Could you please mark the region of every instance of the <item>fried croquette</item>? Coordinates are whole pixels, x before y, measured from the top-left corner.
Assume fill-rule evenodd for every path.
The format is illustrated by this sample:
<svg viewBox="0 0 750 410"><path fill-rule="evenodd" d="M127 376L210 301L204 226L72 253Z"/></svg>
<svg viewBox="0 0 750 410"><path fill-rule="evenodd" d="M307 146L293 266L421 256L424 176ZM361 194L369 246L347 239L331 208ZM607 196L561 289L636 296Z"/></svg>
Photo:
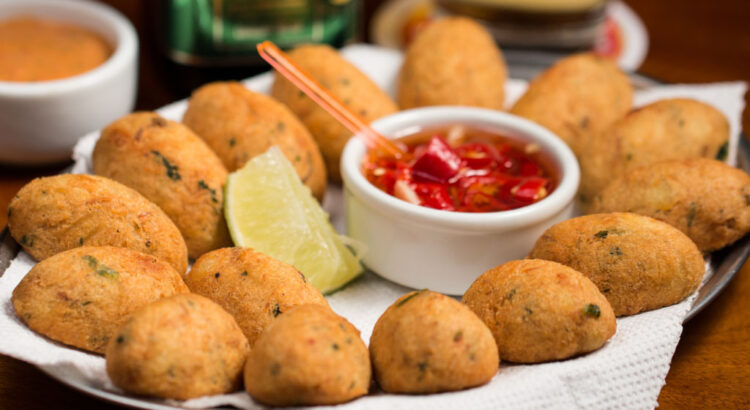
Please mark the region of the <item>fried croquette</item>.
<svg viewBox="0 0 750 410"><path fill-rule="evenodd" d="M291 307L302 304L316 304L327 308L328 304L322 294L305 279L304 275L292 266L249 248L232 247L216 250L203 255L194 264L185 281L192 292L205 296L217 303L233 315L252 347L263 331L280 315L288 311Z"/></svg>
<svg viewBox="0 0 750 410"><path fill-rule="evenodd" d="M485 384L496 374L499 365L498 350L492 334L485 324L468 308L452 298L432 291L424 290L409 293L401 297L385 311L375 324L370 341L370 351L376 380L383 390L390 393L432 393L459 390Z"/></svg>
<svg viewBox="0 0 750 410"><path fill-rule="evenodd" d="M155 113L139 112L125 116L112 123L103 130L92 155L94 173L117 181L137 191L160 207L179 229L186 243L189 257L196 258L210 250L232 245L223 215L223 187L228 173L219 158L202 140L183 124L167 120Z"/></svg>
<svg viewBox="0 0 750 410"><path fill-rule="evenodd" d="M494 40L487 30L474 20L463 17L446 17L431 23L420 33L408 47L398 80L398 102L402 109L434 105L468 105L500 110L504 108L505 84L507 77L507 69L501 52Z"/></svg>
<svg viewBox="0 0 750 410"><path fill-rule="evenodd" d="M133 311L161 298L188 292L188 288L174 268L152 256L123 248L105 246L101 247L83 246L58 253L36 264L15 288L11 299L17 315L33 330L59 342L93 352L104 354L107 344L117 329Z"/></svg>
<svg viewBox="0 0 750 410"><path fill-rule="evenodd" d="M531 259L509 262L489 270L476 279L464 295L463 302L483 320L493 334L498 347L500 359L522 363L533 363L564 359L598 349L615 333L616 327L615 315L608 301L599 291L594 283L576 270L555 262Z"/></svg>
<svg viewBox="0 0 750 410"><path fill-rule="evenodd" d="M64 174L50 177L36 178L20 189L9 205L8 226L13 238L33 257L39 261L65 250L81 246L119 246L152 255L173 266L178 273L185 274L188 262L187 249L183 238L172 220L156 205L131 188L110 179L92 175Z"/></svg>
<svg viewBox="0 0 750 410"><path fill-rule="evenodd" d="M701 252L689 238L677 229L665 223L648 217L630 213L610 213L582 216L561 222L548 229L537 241L528 257L549 260L564 264L580 272L593 281L610 303L616 316L629 315L678 303L696 290L703 276L705 267Z"/></svg>
<svg viewBox="0 0 750 410"><path fill-rule="evenodd" d="M336 50L326 45L302 45L289 52L290 59L314 78L321 85L353 111L368 122L395 112L399 109L386 93L353 65L340 56ZM315 139L324 158L328 177L335 182L341 182L339 167L340 157L344 146L353 134L349 131L316 103L303 94L299 89L283 77L277 74L272 89L272 95L291 109L305 125Z"/></svg>
<svg viewBox="0 0 750 410"><path fill-rule="evenodd" d="M293 308L271 324L265 332L259 337L248 358L244 373L245 388L256 401L275 406L329 405L347 402L368 392L371 379L371 367L367 348L361 338L359 331L344 318L335 314L329 308L318 305L301 305Z"/></svg>
<svg viewBox="0 0 750 410"><path fill-rule="evenodd" d="M249 351L248 343L234 319L218 305L206 298L193 294L183 294L159 300L138 310L119 328L107 347L106 356L106 371L113 383L121 389L134 394L182 400L203 396L229 393L240 388L243 367Z"/></svg>
<svg viewBox="0 0 750 410"><path fill-rule="evenodd" d="M728 152L729 134L729 123L721 112L709 105L695 100L678 98L661 100L632 111L599 135L581 147L579 158L581 169L581 184L579 192L580 198L584 204L614 179L633 169L661 161L704 157L725 160Z"/></svg>
<svg viewBox="0 0 750 410"><path fill-rule="evenodd" d="M228 171L232 172L240 168L250 159L263 153L272 146L278 146L293 166L303 183L309 187L315 197L321 200L325 192L326 182L326 170L319 149L310 133L295 115L285 106L269 96L254 92L237 82L218 82L205 85L194 91L182 121L197 134L205 140L223 162Z"/></svg>
<svg viewBox="0 0 750 410"><path fill-rule="evenodd" d="M750 177L744 172L719 161L703 158L660 162L633 170L616 179L594 198L591 213L622 212L632 212L661 220L677 228L693 240L701 251L707 252L722 248L736 241L750 231Z"/></svg>
<svg viewBox="0 0 750 410"><path fill-rule="evenodd" d="M521 116L545 126L569 145L576 155L580 155L581 149L600 133L622 117L631 109L633 91L628 79L611 60L588 53L570 56L560 60L531 82L527 90L511 109L511 113Z"/></svg>

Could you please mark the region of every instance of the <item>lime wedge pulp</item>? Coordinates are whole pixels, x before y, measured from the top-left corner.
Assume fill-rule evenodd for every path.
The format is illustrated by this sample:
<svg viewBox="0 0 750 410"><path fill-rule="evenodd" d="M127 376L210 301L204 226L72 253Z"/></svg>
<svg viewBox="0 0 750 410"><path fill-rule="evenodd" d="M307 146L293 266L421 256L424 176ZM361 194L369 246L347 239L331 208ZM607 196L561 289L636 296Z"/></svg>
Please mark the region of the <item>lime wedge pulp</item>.
<svg viewBox="0 0 750 410"><path fill-rule="evenodd" d="M272 147L265 153L253 158L243 167L228 176L225 191L225 217L235 246L249 247L292 265L304 274L308 281L323 293L328 293L344 285L362 272L358 257L343 243L352 241L338 234L329 222L328 216L311 194L308 188L302 184L293 167L277 147Z"/></svg>

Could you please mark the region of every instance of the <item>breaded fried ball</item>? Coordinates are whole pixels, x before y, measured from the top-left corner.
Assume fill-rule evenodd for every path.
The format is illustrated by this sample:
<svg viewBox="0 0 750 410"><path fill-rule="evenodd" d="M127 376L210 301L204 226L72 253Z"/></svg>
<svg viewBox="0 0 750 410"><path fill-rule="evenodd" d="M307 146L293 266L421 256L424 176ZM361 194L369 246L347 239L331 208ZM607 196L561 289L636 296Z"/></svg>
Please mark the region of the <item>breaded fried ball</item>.
<svg viewBox="0 0 750 410"><path fill-rule="evenodd" d="M398 108L386 93L356 67L341 57L336 50L326 45L302 45L289 52L289 57L300 67L311 75L314 79L353 111L368 122L396 112ZM342 150L352 133L331 116L316 103L303 94L298 88L282 76L276 74L272 90L272 95L291 109L305 125L315 139L324 158L328 177L335 182L341 182L339 164Z"/></svg>
<svg viewBox="0 0 750 410"><path fill-rule="evenodd" d="M507 69L501 52L494 40L487 30L474 20L463 17L446 17L431 23L420 33L408 47L398 80L398 102L402 109L435 105L468 105L500 110L504 109L505 85L507 78Z"/></svg>
<svg viewBox="0 0 750 410"><path fill-rule="evenodd" d="M231 241L223 214L223 187L228 173L219 158L202 140L183 124L167 120L153 112L137 112L118 119L103 130L92 155L94 173L117 181L134 189L159 206L176 225L184 238L190 258L195 258L210 250L231 245Z"/></svg>
<svg viewBox="0 0 750 410"><path fill-rule="evenodd" d="M183 238L172 220L156 205L131 188L110 179L92 175L65 174L34 179L22 188L10 202L8 214L8 227L14 239L33 257L39 261L65 250L81 246L113 246L124 247L155 256L173 266L178 273L185 274L188 262L187 249Z"/></svg>
<svg viewBox="0 0 750 410"><path fill-rule="evenodd" d="M304 304L315 304L328 308L328 303L319 291L306 280L303 274L290 265L249 248L232 247L216 250L203 255L194 264L185 281L192 292L205 296L217 303L233 315L252 347L260 335L276 318L294 306Z"/></svg>
<svg viewBox="0 0 750 410"><path fill-rule="evenodd" d="M94 247L84 246L61 252L36 264L15 288L11 299L17 315L33 330L59 342L93 352L104 354L107 344L118 327L137 309L161 298L189 292L180 276L170 265L150 255L118 247Z"/></svg>
<svg viewBox="0 0 750 410"><path fill-rule="evenodd" d="M532 81L524 94L513 106L510 112L545 126L569 145L576 155L580 156L581 149L600 133L625 115L632 107L632 87L627 78L611 60L589 53L585 53L563 58Z"/></svg>
<svg viewBox="0 0 750 410"><path fill-rule="evenodd" d="M581 147L579 158L582 173L579 193L584 204L614 179L633 169L661 161L704 157L725 160L727 155L729 139L729 124L725 116L713 106L694 100L678 98L658 101L630 112L598 136Z"/></svg>
<svg viewBox="0 0 750 410"><path fill-rule="evenodd" d="M489 270L476 279L464 295L462 300L490 328L498 347L500 359L522 363L533 363L564 359L598 349L615 333L616 327L615 315L608 301L599 291L594 283L576 270L555 262L533 259L526 259L509 262Z"/></svg>
<svg viewBox="0 0 750 410"><path fill-rule="evenodd" d="M301 305L293 308L271 324L257 341L248 358L244 372L245 389L254 399L262 403L274 406L329 405L347 402L368 392L371 379L371 367L367 348L361 338L359 331L344 318L335 314L326 307L315 305Z"/></svg>
<svg viewBox="0 0 750 410"><path fill-rule="evenodd" d="M608 213L583 216L561 222L548 229L537 241L528 257L549 260L564 264L580 272L593 281L610 303L616 316L629 315L670 305L680 302L697 289L703 276L705 267L702 255L694 243L684 234L677 229L665 223L648 217L630 213Z"/></svg>
<svg viewBox="0 0 750 410"><path fill-rule="evenodd" d="M370 350L376 381L385 392L418 394L459 390L485 384L497 373L499 362L497 346L489 329L468 307L449 297L427 290L410 292L401 297L385 311L375 324L370 341Z"/></svg>
<svg viewBox="0 0 750 410"><path fill-rule="evenodd" d="M615 180L595 198L591 213L622 212L632 212L661 220L677 228L693 240L701 251L707 252L719 249L733 243L750 231L750 177L743 171L713 159L692 159L660 162L633 170Z"/></svg>
<svg viewBox="0 0 750 410"><path fill-rule="evenodd" d="M215 303L201 296L189 293L159 300L138 310L119 328L107 347L106 356L106 372L116 386L132 394L184 400L202 396L229 393L240 388L242 370L250 348L247 341L232 316Z"/></svg>
<svg viewBox="0 0 750 410"><path fill-rule="evenodd" d="M326 185L326 171L319 149L310 133L295 115L285 106L267 95L254 92L237 82L215 82L203 86L193 92L183 119L184 124L205 140L223 162L228 171L232 172L240 168L250 159L265 152L272 146L278 146L293 166L301 180L320 201L323 197Z"/></svg>

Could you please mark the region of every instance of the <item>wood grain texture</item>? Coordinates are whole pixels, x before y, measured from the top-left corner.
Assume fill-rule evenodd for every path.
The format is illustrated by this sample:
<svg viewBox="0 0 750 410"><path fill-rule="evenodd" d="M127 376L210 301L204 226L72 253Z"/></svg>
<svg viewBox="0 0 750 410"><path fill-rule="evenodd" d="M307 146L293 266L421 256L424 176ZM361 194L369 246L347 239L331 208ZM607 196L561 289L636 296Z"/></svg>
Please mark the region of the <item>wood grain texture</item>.
<svg viewBox="0 0 750 410"><path fill-rule="evenodd" d="M747 0L679 1L625 0L645 22L650 35L650 49L646 60L641 69L643 73L668 82L700 82L738 80L750 81L750 10ZM746 264L720 297L686 325L664 388L659 398L659 404L662 409L750 408L750 332L750 264ZM187 95L192 85L203 80L187 71L180 82L175 80L174 69L160 54L155 42L151 21L155 2L120 0L106 0L133 21L141 38L138 109L153 109ZM0 356L0 408L29 409L68 408L120 408L79 393L50 378L32 366L8 357ZM36 176L57 174L65 164L41 168L22 168L0 167L0 225L5 225L8 202L21 186ZM241 78L254 74L256 68L216 73L217 78ZM368 17L382 0L364 0L364 14ZM750 112L746 110L743 117L743 129L750 130Z"/></svg>
<svg viewBox="0 0 750 410"><path fill-rule="evenodd" d="M750 31L747 27L750 21L750 8L744 0L680 1L626 0L648 27L650 38L649 52L640 72L668 82L683 82L688 83L739 80L750 81ZM686 324L664 386L659 397L659 409L750 408L750 333L750 271L750 264L746 264L717 300ZM743 130L750 130L750 110L746 109L743 115ZM749 93L745 103L750 104Z"/></svg>
<svg viewBox="0 0 750 410"><path fill-rule="evenodd" d="M650 76L667 82L680 83L693 83L719 81L750 80L750 6L746 0L720 0L706 1L694 0L676 1L626 0L625 2L639 15L646 25L650 39L648 55L639 71ZM750 130L750 110L746 109L743 115L743 130ZM746 104L750 104L750 94L746 94Z"/></svg>

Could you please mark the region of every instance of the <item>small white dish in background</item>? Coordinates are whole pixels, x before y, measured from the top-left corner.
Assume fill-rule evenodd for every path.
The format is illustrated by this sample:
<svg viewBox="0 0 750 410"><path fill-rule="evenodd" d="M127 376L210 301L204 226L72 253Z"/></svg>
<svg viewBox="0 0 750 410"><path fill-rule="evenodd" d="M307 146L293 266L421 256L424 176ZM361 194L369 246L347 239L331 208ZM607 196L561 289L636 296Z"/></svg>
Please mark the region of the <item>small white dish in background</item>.
<svg viewBox="0 0 750 410"><path fill-rule="evenodd" d="M493 110L464 107L430 107L404 111L383 118L371 124L377 131L388 137L402 136L405 130L461 124L484 129L489 129L519 140L537 143L548 156L560 178L558 186L549 196L538 202L518 209L487 213L466 213L437 210L405 202L382 191L370 183L362 173L362 161L367 149L361 138L351 138L343 152L341 162L348 235L354 239L362 242L368 247L363 262L369 268L381 276L394 282L414 288L426 288L451 295L461 295L477 277L488 269L511 260L524 258L540 235L550 226L572 216L574 211L574 197L578 187L580 175L577 160L566 144L545 128L517 116Z"/></svg>
<svg viewBox="0 0 750 410"><path fill-rule="evenodd" d="M19 16L64 22L88 29L103 37L112 47L113 53L102 65L78 75L57 80L33 82L0 82L0 162L15 164L40 164L66 160L70 158L73 146L82 135L100 128L131 111L134 105L136 92L138 39L134 29L128 20L118 12L108 6L87 1L37 0L2 0L0 4L0 21Z"/></svg>

